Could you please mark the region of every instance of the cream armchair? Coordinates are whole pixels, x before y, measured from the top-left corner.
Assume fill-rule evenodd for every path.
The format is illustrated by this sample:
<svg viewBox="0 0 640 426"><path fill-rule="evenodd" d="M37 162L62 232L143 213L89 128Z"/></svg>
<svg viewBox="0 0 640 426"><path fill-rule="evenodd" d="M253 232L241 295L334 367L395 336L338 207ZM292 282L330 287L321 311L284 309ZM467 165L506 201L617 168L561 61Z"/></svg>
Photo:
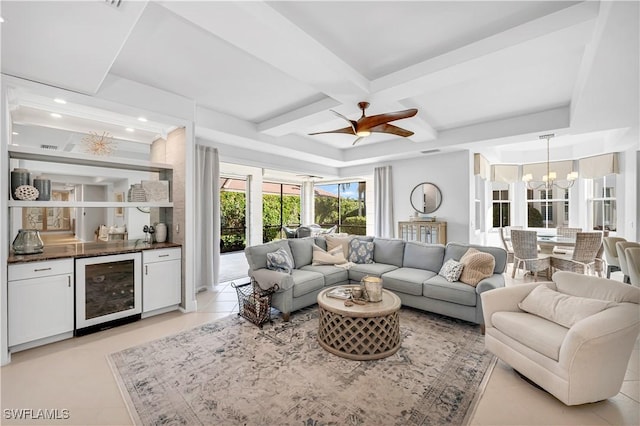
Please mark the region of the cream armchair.
<svg viewBox="0 0 640 426"><path fill-rule="evenodd" d="M485 345L490 352L567 405L583 404L607 399L617 394L620 390L631 354L640 330L640 289L616 281L569 272L557 272L552 276L553 282L516 285L482 293L483 314L486 328ZM535 294L549 293L568 301L558 314L562 317L570 317L576 322L568 327L556 323L557 317L549 319L523 311L519 306L531 308L525 300L538 286L545 286L555 292L538 289ZM587 303L608 305L602 310L580 319L585 310L579 302L586 302L583 298L598 299ZM552 311L554 304L543 303L543 310Z"/></svg>

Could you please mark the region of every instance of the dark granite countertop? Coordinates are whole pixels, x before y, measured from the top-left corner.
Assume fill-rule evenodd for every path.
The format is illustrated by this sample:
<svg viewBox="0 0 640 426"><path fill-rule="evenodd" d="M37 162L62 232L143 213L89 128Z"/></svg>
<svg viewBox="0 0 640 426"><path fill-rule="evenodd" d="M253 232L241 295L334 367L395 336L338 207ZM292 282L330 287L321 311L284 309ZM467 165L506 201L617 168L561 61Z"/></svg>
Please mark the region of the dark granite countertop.
<svg viewBox="0 0 640 426"><path fill-rule="evenodd" d="M93 242L53 245L45 246L44 253L19 255L11 251L7 261L9 264L16 263L20 263L68 258L79 258L144 251L143 250L181 247L181 244L172 243L168 242L148 244L141 240L114 241L106 242Z"/></svg>

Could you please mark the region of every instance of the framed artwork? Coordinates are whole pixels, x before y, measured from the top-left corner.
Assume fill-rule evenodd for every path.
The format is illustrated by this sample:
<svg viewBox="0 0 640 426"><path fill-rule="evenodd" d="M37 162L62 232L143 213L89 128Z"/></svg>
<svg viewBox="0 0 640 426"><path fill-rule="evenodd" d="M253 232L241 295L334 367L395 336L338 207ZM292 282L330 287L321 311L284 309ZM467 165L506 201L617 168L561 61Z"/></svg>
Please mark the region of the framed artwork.
<svg viewBox="0 0 640 426"><path fill-rule="evenodd" d="M115 202L124 202L124 192L115 192L114 195ZM124 207L116 207L115 210L115 216L118 217L123 217L124 215Z"/></svg>
<svg viewBox="0 0 640 426"><path fill-rule="evenodd" d="M22 222L22 227L26 229L37 229L43 231L72 231L71 209L67 207L49 207L45 208L37 207L28 207L23 209ZM51 199L54 201L69 201L69 191L63 191L53 190Z"/></svg>

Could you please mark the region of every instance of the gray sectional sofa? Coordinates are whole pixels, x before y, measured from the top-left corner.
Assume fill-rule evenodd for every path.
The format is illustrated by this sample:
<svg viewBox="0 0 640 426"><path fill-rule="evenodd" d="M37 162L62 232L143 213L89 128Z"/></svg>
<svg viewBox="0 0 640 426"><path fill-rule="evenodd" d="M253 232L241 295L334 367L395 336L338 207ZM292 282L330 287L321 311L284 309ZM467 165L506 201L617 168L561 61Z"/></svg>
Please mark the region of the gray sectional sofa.
<svg viewBox="0 0 640 426"><path fill-rule="evenodd" d="M326 240L322 237L280 240L245 248L245 253L249 266L249 274L263 289L278 284L279 290L273 295L272 306L282 312L284 320L289 320L289 313L316 303L318 293L327 287L359 282L364 276L375 276L383 278L383 287L399 295L403 305L460 319L479 324L484 323L480 296L483 292L504 286L503 273L506 267L507 253L503 248L454 243L450 243L445 246L392 239L365 237L374 242L373 263L352 265L349 269L332 265L312 266L313 244L326 250ZM480 281L475 287L459 282L450 282L438 274L444 262L450 259L459 260L471 246L496 258L493 275ZM288 252L293 260L294 268L291 274L267 269L267 254L280 248Z"/></svg>

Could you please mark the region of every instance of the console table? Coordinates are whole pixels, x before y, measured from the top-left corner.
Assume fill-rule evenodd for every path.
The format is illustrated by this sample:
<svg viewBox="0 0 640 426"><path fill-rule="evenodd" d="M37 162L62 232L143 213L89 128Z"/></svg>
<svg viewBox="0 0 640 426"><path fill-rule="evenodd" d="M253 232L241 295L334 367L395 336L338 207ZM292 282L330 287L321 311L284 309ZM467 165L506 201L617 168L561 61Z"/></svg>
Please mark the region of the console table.
<svg viewBox="0 0 640 426"><path fill-rule="evenodd" d="M403 221L398 223L398 237L406 241L415 241L432 244L441 244L445 245L447 241L446 236L446 230L447 222L422 221L416 220L414 221Z"/></svg>

